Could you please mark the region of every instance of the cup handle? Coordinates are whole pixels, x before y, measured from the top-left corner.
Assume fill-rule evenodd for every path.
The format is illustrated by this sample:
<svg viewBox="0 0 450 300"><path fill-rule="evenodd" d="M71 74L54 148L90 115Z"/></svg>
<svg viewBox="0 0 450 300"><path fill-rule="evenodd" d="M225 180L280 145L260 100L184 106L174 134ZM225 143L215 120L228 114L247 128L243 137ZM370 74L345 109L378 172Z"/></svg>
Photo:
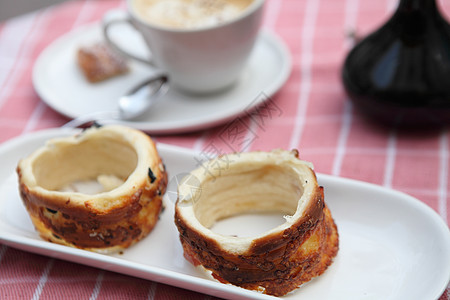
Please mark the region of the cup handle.
<svg viewBox="0 0 450 300"><path fill-rule="evenodd" d="M103 35L108 45L116 51L127 57L149 65L153 67L156 67L152 60L135 55L124 50L113 41L110 36L110 32L115 25L122 23L128 23L132 27L138 32L140 32L136 28L128 14L124 11L120 10L114 10L105 14L102 21L102 25Z"/></svg>

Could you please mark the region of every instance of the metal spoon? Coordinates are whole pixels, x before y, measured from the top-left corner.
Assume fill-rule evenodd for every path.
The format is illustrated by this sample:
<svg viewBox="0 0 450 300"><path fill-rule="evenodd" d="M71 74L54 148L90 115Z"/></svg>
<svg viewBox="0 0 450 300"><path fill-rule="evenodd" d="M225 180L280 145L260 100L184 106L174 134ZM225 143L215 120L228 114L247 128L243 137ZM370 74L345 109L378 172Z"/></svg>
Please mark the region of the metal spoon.
<svg viewBox="0 0 450 300"><path fill-rule="evenodd" d="M120 119L124 120L128 120L133 119L141 115L145 112L158 100L167 92L168 88L168 80L167 76L163 75L158 76L150 79L143 82L132 89L130 91L120 98L118 103Z"/></svg>
<svg viewBox="0 0 450 300"><path fill-rule="evenodd" d="M154 105L167 92L169 87L168 82L168 76L159 74L146 80L134 87L124 95L119 98L118 103L118 109L114 111L103 111L85 115L76 118L63 125L62 128L71 127L79 127L86 124L103 120L131 120L139 116L148 111L150 107Z"/></svg>

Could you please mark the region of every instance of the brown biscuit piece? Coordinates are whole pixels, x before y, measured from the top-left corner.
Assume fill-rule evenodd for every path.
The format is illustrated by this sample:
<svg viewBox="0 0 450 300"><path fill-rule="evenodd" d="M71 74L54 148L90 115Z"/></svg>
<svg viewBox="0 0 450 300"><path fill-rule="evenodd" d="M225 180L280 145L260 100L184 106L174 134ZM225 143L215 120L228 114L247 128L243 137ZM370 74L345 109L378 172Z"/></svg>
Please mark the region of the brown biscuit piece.
<svg viewBox="0 0 450 300"><path fill-rule="evenodd" d="M93 45L80 47L77 52L77 61L80 68L88 81L92 83L100 82L115 76L127 73L129 70L126 60L112 49L106 43L97 43Z"/></svg>

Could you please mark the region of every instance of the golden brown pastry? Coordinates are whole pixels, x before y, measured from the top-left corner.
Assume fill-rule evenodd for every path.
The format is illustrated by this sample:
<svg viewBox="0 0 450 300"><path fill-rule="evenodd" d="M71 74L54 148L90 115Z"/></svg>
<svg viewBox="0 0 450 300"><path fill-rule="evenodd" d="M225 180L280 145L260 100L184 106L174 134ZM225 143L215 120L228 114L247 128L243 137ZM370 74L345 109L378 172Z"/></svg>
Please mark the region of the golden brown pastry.
<svg viewBox="0 0 450 300"><path fill-rule="evenodd" d="M152 230L158 220L167 183L167 175L163 163L151 138L140 131L122 126L112 125L98 128L92 127L75 136L53 139L24 159L19 162L17 169L21 197L35 227L43 239L61 244L99 252L111 252L126 248L143 238Z"/></svg>
<svg viewBox="0 0 450 300"><path fill-rule="evenodd" d="M179 231L185 257L193 264L211 271L211 275L219 281L277 296L283 295L297 288L302 284L323 273L332 262L338 251L338 232L330 212L324 201L323 188L318 185L315 174L310 164L299 159L297 151L276 150L271 152L238 153L219 157L205 164L194 171L180 183L175 212L175 221ZM257 236L243 237L221 235L209 229L218 220L232 216L251 212L261 213L274 211L284 213L285 222L277 227Z"/></svg>
<svg viewBox="0 0 450 300"><path fill-rule="evenodd" d="M106 43L97 43L92 45L80 47L77 53L77 63L88 81L92 83L103 81L112 77L127 73L129 70L126 60L112 49Z"/></svg>

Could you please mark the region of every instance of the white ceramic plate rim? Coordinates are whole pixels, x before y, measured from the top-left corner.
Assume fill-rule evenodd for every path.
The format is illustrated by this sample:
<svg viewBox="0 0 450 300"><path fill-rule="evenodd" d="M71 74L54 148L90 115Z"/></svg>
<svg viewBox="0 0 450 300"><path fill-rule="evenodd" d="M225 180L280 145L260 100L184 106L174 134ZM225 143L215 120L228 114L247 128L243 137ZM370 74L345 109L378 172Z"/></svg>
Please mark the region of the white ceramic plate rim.
<svg viewBox="0 0 450 300"><path fill-rule="evenodd" d="M272 297L229 285L225 285L211 280L179 272L126 259L120 256L104 255L54 244L36 238L37 234L31 229L32 236L11 233L12 225L0 218L0 242L23 250L100 268L176 286L224 298L261 299L268 299ZM417 211L421 218L432 226L434 234L439 238L435 246L440 248L443 253L449 253L438 258L440 268L434 275L433 286L429 286L424 299L436 299L443 293L450 279L450 234L448 227L438 215L428 206L416 199L400 192L390 190L371 184L322 174L318 174L319 183L325 186L325 190L330 189L345 196L348 190L359 190L369 197L373 194L379 193L388 198L393 205L404 209ZM0 172L0 187L4 185L5 180L13 174L17 162L24 153L29 153L38 144L42 144L47 140L54 137L67 135L76 132L70 129L51 129L36 132L16 138L3 144L0 148L0 164L4 167ZM159 144L158 148L170 171L172 162L170 156L177 155L184 160L197 154L191 150L169 145ZM285 298L289 298L314 299L302 293L316 283L312 283L301 288ZM340 209L338 203L331 201L334 196L326 193L332 213ZM325 299L347 299L349 298L330 295ZM328 271L323 275L330 277L336 276L335 271ZM0 208L8 199L0 196ZM335 217L338 227L345 221ZM339 228L341 236L345 236L344 228ZM431 262L437 257L426 256ZM170 218L174 217L166 213L165 217ZM424 274L424 278L429 276L432 274ZM407 288L414 290L414 285ZM343 247L340 252L346 251ZM363 196L360 201L365 201ZM352 282L347 283L352 286Z"/></svg>
<svg viewBox="0 0 450 300"><path fill-rule="evenodd" d="M264 28L260 32L260 40L270 44L272 54L280 58L281 62L276 70L270 70L272 74L271 82L261 82L261 88L257 91L263 93L268 97L258 97L256 100L251 97L242 99L243 103L249 106L237 105L231 106L224 110L212 111L200 117L166 121L139 120L133 121L113 121L116 123L143 130L153 134L169 134L193 131L218 125L240 116L252 109L257 107L266 101L278 91L282 87L289 77L292 68L291 56L289 51L283 40L274 33ZM81 116L71 111L71 106L66 105L64 101L64 95L57 93L53 90L51 85L45 77L40 75L45 74L55 55L62 51L71 51L75 54L76 48L73 49L72 41L81 39L99 28L99 22L82 26L60 37L54 41L41 52L33 67L32 80L33 85L37 93L44 102L56 111L70 118L76 118ZM263 69L265 64L257 64ZM134 65L140 65L133 61ZM97 40L101 40L100 36ZM115 80L123 80L119 78Z"/></svg>

